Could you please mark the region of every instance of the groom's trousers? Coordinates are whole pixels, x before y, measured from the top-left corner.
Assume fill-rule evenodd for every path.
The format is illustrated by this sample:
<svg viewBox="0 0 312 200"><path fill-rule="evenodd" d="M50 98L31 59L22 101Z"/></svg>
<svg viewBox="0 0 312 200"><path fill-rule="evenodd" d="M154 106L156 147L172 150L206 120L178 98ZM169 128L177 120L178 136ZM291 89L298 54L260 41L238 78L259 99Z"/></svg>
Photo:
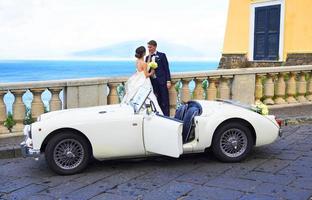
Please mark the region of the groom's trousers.
<svg viewBox="0 0 312 200"><path fill-rule="evenodd" d="M169 116L170 115L169 98L169 94L168 89L166 84L159 84L156 79L151 79L152 84L154 92L154 93L157 98L158 103L162 111L165 116Z"/></svg>

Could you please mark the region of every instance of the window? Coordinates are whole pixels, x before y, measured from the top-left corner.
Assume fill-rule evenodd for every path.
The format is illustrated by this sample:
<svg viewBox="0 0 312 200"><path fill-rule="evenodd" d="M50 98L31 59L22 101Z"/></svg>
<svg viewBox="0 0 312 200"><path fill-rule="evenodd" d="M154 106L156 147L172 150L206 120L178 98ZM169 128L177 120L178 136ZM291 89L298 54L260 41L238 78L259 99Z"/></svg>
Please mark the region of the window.
<svg viewBox="0 0 312 200"><path fill-rule="evenodd" d="M254 36L254 60L278 60L279 54L280 27L280 15L281 5L275 5L273 6L268 6L255 8Z"/></svg>

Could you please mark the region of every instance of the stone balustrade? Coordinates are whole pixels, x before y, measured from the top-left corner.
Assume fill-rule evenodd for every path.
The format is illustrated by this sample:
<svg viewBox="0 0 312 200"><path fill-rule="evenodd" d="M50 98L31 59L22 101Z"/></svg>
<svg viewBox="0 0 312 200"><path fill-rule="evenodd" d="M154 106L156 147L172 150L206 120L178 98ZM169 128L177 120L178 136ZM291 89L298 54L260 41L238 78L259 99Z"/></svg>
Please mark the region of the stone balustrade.
<svg viewBox="0 0 312 200"><path fill-rule="evenodd" d="M177 106L192 99L199 99L214 100L218 98L238 100L244 103L251 104L260 101L268 105L280 105L308 103L312 101L312 65L306 66L292 66L261 68L230 69L226 70L217 70L197 72L184 72L172 74L172 86L169 90L170 102L170 114L174 115ZM94 106L119 103L124 95L126 82L129 77L104 78L98 78L78 79L54 81L44 81L20 83L0 83L0 134L9 132L3 125L8 115L8 106L4 100L5 96L9 94L14 95L14 100L11 111L16 124L12 130L17 132L21 131L25 122L25 118L29 115L34 119L46 111L53 111L70 108ZM32 94L32 99L29 109L23 99L23 97L27 92ZM46 104L42 99L42 95L46 92L50 93L50 98ZM30 109L29 113L26 112Z"/></svg>

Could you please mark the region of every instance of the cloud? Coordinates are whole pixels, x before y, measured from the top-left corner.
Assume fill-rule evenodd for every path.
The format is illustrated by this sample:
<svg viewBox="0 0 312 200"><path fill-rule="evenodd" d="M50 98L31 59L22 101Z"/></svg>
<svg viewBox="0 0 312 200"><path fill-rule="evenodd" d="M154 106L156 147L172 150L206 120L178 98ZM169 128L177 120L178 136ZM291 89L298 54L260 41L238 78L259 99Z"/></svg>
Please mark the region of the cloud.
<svg viewBox="0 0 312 200"><path fill-rule="evenodd" d="M227 6L227 0L213 2L205 0L196 0L192 1L186 0L175 0L169 1L161 0L155 1L135 0L131 1L115 0L94 0L90 1L86 0L29 0L25 1L15 0L0 0L0 22L1 26L0 33L0 59L57 58L65 58L72 52L98 48L116 44L125 41L131 41L155 39L161 41L169 41L176 44L189 47L203 53L203 57L210 58L214 58L218 57L221 51L225 26Z"/></svg>

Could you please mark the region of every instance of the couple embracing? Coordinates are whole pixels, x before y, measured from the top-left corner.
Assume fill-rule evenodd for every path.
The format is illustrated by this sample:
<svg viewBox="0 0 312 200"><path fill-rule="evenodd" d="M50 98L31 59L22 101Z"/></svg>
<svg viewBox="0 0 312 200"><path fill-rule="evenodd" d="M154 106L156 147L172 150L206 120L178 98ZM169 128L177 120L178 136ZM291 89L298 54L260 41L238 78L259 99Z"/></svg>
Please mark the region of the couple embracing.
<svg viewBox="0 0 312 200"><path fill-rule="evenodd" d="M156 109L159 113L164 115L169 116L169 94L168 90L171 86L171 79L168 61L165 54L157 51L157 41L152 40L147 43L148 47L149 55L146 56L146 50L144 46L138 47L135 52L136 62L136 73L131 76L128 80L126 84L126 94L123 101L129 101L137 91L142 85L151 85L153 92L149 97L155 105Z"/></svg>

